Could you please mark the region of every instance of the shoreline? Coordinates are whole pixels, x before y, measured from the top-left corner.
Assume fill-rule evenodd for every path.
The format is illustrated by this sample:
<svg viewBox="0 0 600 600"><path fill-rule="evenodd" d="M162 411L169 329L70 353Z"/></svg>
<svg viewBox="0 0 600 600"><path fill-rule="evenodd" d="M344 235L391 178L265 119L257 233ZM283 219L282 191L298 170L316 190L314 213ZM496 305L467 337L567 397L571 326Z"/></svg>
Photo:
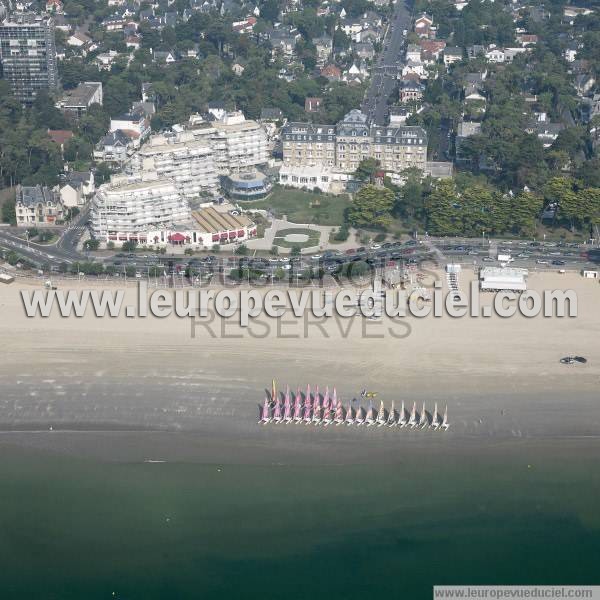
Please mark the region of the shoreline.
<svg viewBox="0 0 600 600"><path fill-rule="evenodd" d="M213 333L199 326L193 334L188 319L173 318L65 318L27 319L18 290L31 288L21 283L0 287L0 302L6 351L1 367L0 429L39 429L38 435L49 427L82 430L125 430L132 436L142 432L190 432L212 439L216 436L235 445L242 439L249 446L265 444L323 447L323 452L336 453L335 446L380 444L384 448L427 445L432 438L493 440L558 439L600 433L600 404L597 394L600 371L599 339L600 331L600 288L597 283L574 275L532 274L529 279L531 289L570 288L577 292L579 309L577 318L514 317L508 318L403 317L406 328L390 331L390 320L346 319L341 328L335 319L311 325L285 317L251 333L233 320L221 320ZM364 389L379 392L373 403L376 409L382 399L388 410L393 400L397 409L425 401L430 411L436 401L441 412L447 403L451 430L443 432L333 426L327 429L302 426L258 425L259 408L274 377L280 390L321 386L336 387L344 407ZM558 359L571 353L589 358L586 365L560 365ZM462 274L461 288L468 288L470 274ZM135 290L127 290L126 297L135 298ZM70 287L84 290L84 281Z"/></svg>

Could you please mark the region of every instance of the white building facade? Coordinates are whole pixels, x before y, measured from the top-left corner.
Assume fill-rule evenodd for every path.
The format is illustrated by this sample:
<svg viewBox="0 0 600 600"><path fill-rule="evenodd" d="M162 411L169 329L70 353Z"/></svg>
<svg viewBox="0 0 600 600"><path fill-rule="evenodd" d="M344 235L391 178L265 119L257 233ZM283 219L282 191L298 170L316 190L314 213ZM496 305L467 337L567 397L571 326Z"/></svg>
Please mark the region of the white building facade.
<svg viewBox="0 0 600 600"><path fill-rule="evenodd" d="M102 241L120 243L131 240L144 244L148 243L148 232L153 229L169 227L178 222L189 221L190 213L188 202L177 189L175 183L169 179L148 181L136 180L132 181L124 177L114 177L110 183L100 186L92 202L91 227L94 237Z"/></svg>

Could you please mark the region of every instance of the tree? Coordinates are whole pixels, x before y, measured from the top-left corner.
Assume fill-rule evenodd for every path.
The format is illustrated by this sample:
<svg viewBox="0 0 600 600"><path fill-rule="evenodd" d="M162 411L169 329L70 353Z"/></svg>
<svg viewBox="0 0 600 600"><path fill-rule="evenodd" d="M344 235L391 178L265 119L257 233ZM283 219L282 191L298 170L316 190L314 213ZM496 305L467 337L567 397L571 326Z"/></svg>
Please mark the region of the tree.
<svg viewBox="0 0 600 600"><path fill-rule="evenodd" d="M131 252L135 251L137 246L137 242L133 240L130 240L123 242L122 247L123 251L127 252Z"/></svg>
<svg viewBox="0 0 600 600"><path fill-rule="evenodd" d="M4 201L1 212L2 216L2 221L5 223L9 223L12 225L16 225L16 215L15 198Z"/></svg>
<svg viewBox="0 0 600 600"><path fill-rule="evenodd" d="M356 195L352 204L348 209L347 216L350 223L358 227L367 227L386 228L391 222L391 212L394 202L394 195L392 191L386 188L377 187L373 185L365 185Z"/></svg>
<svg viewBox="0 0 600 600"><path fill-rule="evenodd" d="M100 241L96 239L89 239L85 241L83 246L85 250L94 251L98 250L100 245Z"/></svg>
<svg viewBox="0 0 600 600"><path fill-rule="evenodd" d="M372 181L374 175L380 167L380 161L374 158L368 158L361 160L358 167L355 172L354 176L361 181Z"/></svg>

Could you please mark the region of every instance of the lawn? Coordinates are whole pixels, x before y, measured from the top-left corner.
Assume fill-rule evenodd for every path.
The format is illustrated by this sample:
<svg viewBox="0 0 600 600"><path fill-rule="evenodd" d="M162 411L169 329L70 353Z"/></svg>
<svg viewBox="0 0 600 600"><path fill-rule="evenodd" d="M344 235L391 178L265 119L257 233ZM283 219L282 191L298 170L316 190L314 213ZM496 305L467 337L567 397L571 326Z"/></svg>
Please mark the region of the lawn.
<svg viewBox="0 0 600 600"><path fill-rule="evenodd" d="M272 194L265 200L253 202L239 202L242 207L248 209L269 209L278 219L285 215L292 223L338 226L344 222L344 211L351 204L348 195L341 195L337 196L319 193L313 193L295 189L290 189L279 186L274 186Z"/></svg>
<svg viewBox="0 0 600 600"><path fill-rule="evenodd" d="M317 246L319 245L320 237L320 232L313 230L301 228L291 228L287 229L278 230L273 242L274 245L286 248L294 248L296 247L300 249ZM289 235L303 235L309 238L304 241L293 241L285 239Z"/></svg>

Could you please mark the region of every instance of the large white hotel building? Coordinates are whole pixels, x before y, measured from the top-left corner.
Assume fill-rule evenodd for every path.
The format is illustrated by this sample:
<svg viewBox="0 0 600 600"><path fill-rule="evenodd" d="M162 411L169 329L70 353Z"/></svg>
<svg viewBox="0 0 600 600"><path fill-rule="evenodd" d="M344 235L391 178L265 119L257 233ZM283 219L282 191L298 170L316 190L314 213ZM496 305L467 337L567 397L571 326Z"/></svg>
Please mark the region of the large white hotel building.
<svg viewBox="0 0 600 600"><path fill-rule="evenodd" d="M102 241L118 243L130 240L151 244L157 236L149 232L172 230L193 224L189 200L213 197L218 192L219 176L250 171L268 162L268 141L266 133L260 124L245 119L241 113L230 113L215 121L208 121L194 115L187 124L174 127L172 132L154 135L132 156L122 175L114 176L110 182L99 187L92 203L92 230L94 237ZM161 241L169 236L159 235Z"/></svg>

